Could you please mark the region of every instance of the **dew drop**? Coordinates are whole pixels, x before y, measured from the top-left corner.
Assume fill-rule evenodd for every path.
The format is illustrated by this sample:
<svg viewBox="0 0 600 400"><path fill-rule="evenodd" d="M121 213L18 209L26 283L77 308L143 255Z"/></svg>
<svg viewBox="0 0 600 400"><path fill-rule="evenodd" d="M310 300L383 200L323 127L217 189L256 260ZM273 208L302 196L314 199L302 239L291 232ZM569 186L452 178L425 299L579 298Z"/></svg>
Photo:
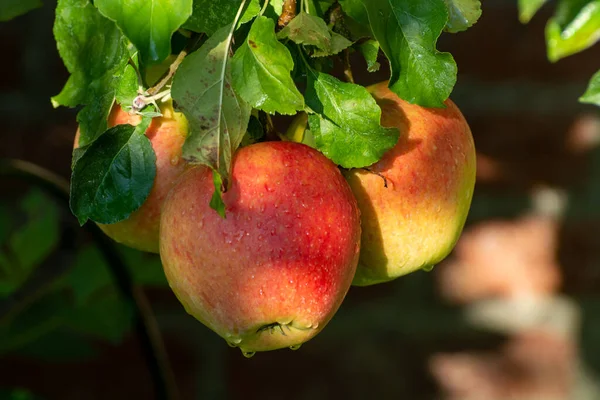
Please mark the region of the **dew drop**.
<svg viewBox="0 0 600 400"><path fill-rule="evenodd" d="M300 349L301 345L302 344L298 344L290 346L289 347L290 349L295 351L296 350Z"/></svg>
<svg viewBox="0 0 600 400"><path fill-rule="evenodd" d="M228 343L229 347L236 348L237 346L238 345L232 342L227 341L227 345Z"/></svg>
<svg viewBox="0 0 600 400"><path fill-rule="evenodd" d="M180 159L178 156L173 157L170 161L171 165L175 166L179 163Z"/></svg>
<svg viewBox="0 0 600 400"><path fill-rule="evenodd" d="M242 351L242 353L246 358L250 358L254 356L256 352L248 351Z"/></svg>
<svg viewBox="0 0 600 400"><path fill-rule="evenodd" d="M430 272L434 269L435 265L432 265L428 266L422 267L422 270L426 272Z"/></svg>

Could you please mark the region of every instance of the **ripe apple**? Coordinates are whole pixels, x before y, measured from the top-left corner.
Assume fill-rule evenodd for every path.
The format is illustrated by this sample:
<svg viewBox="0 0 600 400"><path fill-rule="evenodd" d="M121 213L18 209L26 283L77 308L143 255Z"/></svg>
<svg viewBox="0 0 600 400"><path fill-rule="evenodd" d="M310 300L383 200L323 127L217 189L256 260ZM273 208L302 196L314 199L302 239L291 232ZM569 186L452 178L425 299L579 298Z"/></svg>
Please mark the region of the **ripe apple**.
<svg viewBox="0 0 600 400"><path fill-rule="evenodd" d="M166 196L177 179L186 168L186 164L181 157L181 149L187 135L188 129L187 121L182 113L175 112L170 101L161 106L162 116L154 118L145 133L150 140L156 156L156 174L153 187L146 200L139 209L134 212L125 220L112 224L98 224L104 233L116 241L130 247L140 250L155 253L159 253L159 229L161 208ZM141 117L135 114L131 114L116 105L109 116L108 126L111 127L122 124L130 124L135 126L141 122ZM75 147L78 147L79 130L75 139Z"/></svg>
<svg viewBox="0 0 600 400"><path fill-rule="evenodd" d="M189 313L224 338L230 345L240 347L245 354L287 347L295 348L321 331L337 310L351 285L360 252L360 213L350 188L335 165L319 152L307 146L291 142L264 142L241 148L234 156L230 189L222 196L226 206L226 218L221 218L209 205L214 189L211 169L196 166L184 173L165 201L161 220L160 253L166 275L172 289Z"/></svg>
<svg viewBox="0 0 600 400"><path fill-rule="evenodd" d="M353 191L361 211L362 227L362 244L359 264L353 284L359 286L369 285L391 280L419 269L433 267L450 253L459 238L469 210L475 183L475 148L470 128L456 105L450 99L445 102L446 108L426 108L406 102L389 90L386 81L367 88L382 108L381 124L386 127L397 127L402 134L397 145L386 153L380 161L366 169L354 169L345 172L345 176Z"/></svg>

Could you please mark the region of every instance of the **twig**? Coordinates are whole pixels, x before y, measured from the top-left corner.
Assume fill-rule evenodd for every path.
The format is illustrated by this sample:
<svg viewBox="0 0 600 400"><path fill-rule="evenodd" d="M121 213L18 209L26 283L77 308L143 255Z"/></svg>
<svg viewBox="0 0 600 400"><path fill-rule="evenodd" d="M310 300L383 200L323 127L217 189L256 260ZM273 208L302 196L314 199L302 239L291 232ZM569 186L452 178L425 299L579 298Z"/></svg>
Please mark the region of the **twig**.
<svg viewBox="0 0 600 400"><path fill-rule="evenodd" d="M132 303L134 309L135 329L155 388L157 399L175 400L179 398L173 372L170 367L163 340L147 298L141 288L134 283L127 267L119 255L114 244L99 228L96 224L88 223L83 227L90 235L105 259L118 289L123 297ZM22 160L0 159L0 176L10 178L22 179L42 188L59 200L68 205L69 197L69 185L67 181L55 174L34 164Z"/></svg>
<svg viewBox="0 0 600 400"><path fill-rule="evenodd" d="M346 80L351 83L355 83L353 76L353 74L350 61L350 53L349 49L344 49L343 52L343 72Z"/></svg>
<svg viewBox="0 0 600 400"><path fill-rule="evenodd" d="M155 95L165 86L174 75L180 65L188 54L188 50L184 48L179 54L172 64L170 65L167 73L154 87L150 88L147 92L149 96Z"/></svg>
<svg viewBox="0 0 600 400"><path fill-rule="evenodd" d="M295 18L297 10L297 4L296 0L285 0L285 2L283 5L282 12L278 21L279 28L284 28L291 20Z"/></svg>

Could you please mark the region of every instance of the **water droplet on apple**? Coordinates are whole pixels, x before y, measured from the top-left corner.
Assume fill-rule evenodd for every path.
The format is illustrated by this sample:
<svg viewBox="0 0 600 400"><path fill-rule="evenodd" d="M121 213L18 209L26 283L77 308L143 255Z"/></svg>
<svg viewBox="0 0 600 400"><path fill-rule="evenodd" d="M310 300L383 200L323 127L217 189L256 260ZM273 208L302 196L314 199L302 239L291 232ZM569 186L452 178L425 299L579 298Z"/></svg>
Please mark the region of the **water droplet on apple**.
<svg viewBox="0 0 600 400"><path fill-rule="evenodd" d="M435 265L430 265L432 266L426 266L421 269L426 272L430 272L434 269Z"/></svg>
<svg viewBox="0 0 600 400"><path fill-rule="evenodd" d="M228 343L229 347L236 348L237 346L238 345L232 342L227 341L227 345Z"/></svg>
<svg viewBox="0 0 600 400"><path fill-rule="evenodd" d="M256 352L250 351L242 351L242 353L246 358L250 358L254 356Z"/></svg>
<svg viewBox="0 0 600 400"><path fill-rule="evenodd" d="M298 344L290 346L289 347L290 349L295 351L296 350L300 349L301 345L302 344Z"/></svg>
<svg viewBox="0 0 600 400"><path fill-rule="evenodd" d="M179 163L180 159L178 156L173 157L170 161L171 165L175 166Z"/></svg>

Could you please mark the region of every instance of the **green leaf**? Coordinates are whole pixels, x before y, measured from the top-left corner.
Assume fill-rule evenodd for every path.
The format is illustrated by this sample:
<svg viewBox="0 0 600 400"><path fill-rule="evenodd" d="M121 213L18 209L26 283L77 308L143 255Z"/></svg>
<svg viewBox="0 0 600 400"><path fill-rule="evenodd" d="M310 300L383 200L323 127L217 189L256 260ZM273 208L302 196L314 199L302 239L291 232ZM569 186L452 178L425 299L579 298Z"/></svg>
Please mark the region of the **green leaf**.
<svg viewBox="0 0 600 400"><path fill-rule="evenodd" d="M143 64L158 63L171 54L171 35L191 16L193 0L95 0L95 5L104 16L116 22L124 34L136 47L140 53L141 59Z"/></svg>
<svg viewBox="0 0 600 400"><path fill-rule="evenodd" d="M0 3L0 22L7 21L19 16L27 13L32 10L43 6L41 0L2 0Z"/></svg>
<svg viewBox="0 0 600 400"><path fill-rule="evenodd" d="M126 218L143 204L153 185L156 172L156 158L151 143L144 133L151 120L143 119L141 123L135 127L128 125L119 125L110 129L92 144L89 149L76 163L72 176L70 201L71 209L82 225L89 219L99 223L108 224L115 223Z"/></svg>
<svg viewBox="0 0 600 400"><path fill-rule="evenodd" d="M216 211L222 218L226 218L226 213L225 215L226 208L225 204L222 198L224 187L223 180L220 174L215 170L212 171L213 177L214 191L210 203L210 207Z"/></svg>
<svg viewBox="0 0 600 400"><path fill-rule="evenodd" d="M130 329L132 325L133 313L133 309L131 304L121 298L115 291L111 292L99 299L97 299L83 307L73 309L68 314L64 322L66 327L76 332L107 340L112 343L117 344L121 342L124 336Z"/></svg>
<svg viewBox="0 0 600 400"><path fill-rule="evenodd" d="M523 23L528 23L547 0L518 0L519 12L519 20Z"/></svg>
<svg viewBox="0 0 600 400"><path fill-rule="evenodd" d="M317 15L322 17L329 9L335 2L335 0L305 0L308 8L308 12L311 14Z"/></svg>
<svg viewBox="0 0 600 400"><path fill-rule="evenodd" d="M335 32L330 32L331 36L331 39L329 48L322 50L317 49L310 55L313 57L325 57L337 54L347 48L349 48L354 43L343 36Z"/></svg>
<svg viewBox="0 0 600 400"><path fill-rule="evenodd" d="M26 224L13 233L9 241L9 246L14 254L19 267L26 271L30 271L42 261L55 249L58 244L60 236L59 211L54 202L41 192L36 190L29 193L26 197L21 200L21 206L26 216Z"/></svg>
<svg viewBox="0 0 600 400"><path fill-rule="evenodd" d="M312 45L323 51L327 51L331 45L331 33L326 23L322 18L302 12L289 22L289 24L280 31L277 36L280 39L288 38L297 44Z"/></svg>
<svg viewBox="0 0 600 400"><path fill-rule="evenodd" d="M291 115L304 108L304 100L293 81L290 74L294 67L294 62L290 53L286 47L278 41L275 32L275 21L263 16L255 20L245 41L237 50L231 61L231 67L233 87L239 96L253 107L272 114L277 113Z"/></svg>
<svg viewBox="0 0 600 400"><path fill-rule="evenodd" d="M125 246L119 246L119 251L126 263L134 281L136 283L140 285L156 287L168 287L168 283L165 276L161 261L159 256L155 254L138 251Z"/></svg>
<svg viewBox="0 0 600 400"><path fill-rule="evenodd" d="M87 304L97 292L111 285L111 276L108 270L101 252L95 246L85 246L77 252L74 265L69 272L64 278L64 282L71 290L73 294L75 305L79 307Z"/></svg>
<svg viewBox="0 0 600 400"><path fill-rule="evenodd" d="M550 19L546 27L546 35L548 59L553 62L582 51L594 45L600 38L600 0L590 1L577 12L572 19L568 18L574 14L574 8L568 8L565 6L558 10L556 16ZM563 4L575 4L576 2Z"/></svg>
<svg viewBox="0 0 600 400"><path fill-rule="evenodd" d="M36 396L28 390L20 388L15 388L13 389L0 389L0 399L5 400L41 400L41 397Z"/></svg>
<svg viewBox="0 0 600 400"><path fill-rule="evenodd" d="M369 26L369 19L367 11L365 7L362 0L339 0L340 5L341 5L343 10L347 15L360 24L367 26Z"/></svg>
<svg viewBox="0 0 600 400"><path fill-rule="evenodd" d="M65 362L82 361L90 359L98 355L97 349L93 347L89 340L77 334L59 329L59 330L47 334L19 349L17 355L49 362Z"/></svg>
<svg viewBox="0 0 600 400"><path fill-rule="evenodd" d="M216 170L228 181L232 156L238 147L246 131L251 111L251 107L235 93L232 87L231 67L229 61L229 52L232 36L232 24L219 30L204 43L201 48L186 57L175 74L172 87L172 96L177 108L184 113L189 122L189 135L182 149L184 159L190 162L206 165Z"/></svg>
<svg viewBox="0 0 600 400"><path fill-rule="evenodd" d="M309 115L310 130L314 136L317 148L335 163L345 168L358 168L368 166L380 160L384 153L397 143L399 136L398 130L394 128L385 128L380 125L381 110L374 99L364 87L349 83L344 83L328 74L317 72L311 69L309 73L309 77L306 98L307 103L317 115Z"/></svg>
<svg viewBox="0 0 600 400"><path fill-rule="evenodd" d="M587 89L583 96L580 97L579 101L583 103L594 104L600 107L600 70L595 73L591 80Z"/></svg>
<svg viewBox="0 0 600 400"><path fill-rule="evenodd" d="M436 50L436 42L447 22L448 16L444 0L431 0L426 2L419 0L362 0L367 10L375 38L390 61L392 72L390 82L390 89L407 101L427 107L443 107L445 101L449 96L456 81L457 68L453 58L449 53L442 53Z"/></svg>
<svg viewBox="0 0 600 400"><path fill-rule="evenodd" d="M481 16L481 2L478 0L445 0L448 10L449 18L446 24L446 31L453 33L464 31L475 24Z"/></svg>
<svg viewBox="0 0 600 400"><path fill-rule="evenodd" d="M211 36L221 28L225 27L233 22L239 9L244 0L194 0L192 16L182 25L186 29L201 33L205 33ZM248 22L260 12L260 4L258 0L250 0L246 6L245 10L239 21L239 25Z"/></svg>
<svg viewBox="0 0 600 400"><path fill-rule="evenodd" d="M375 72L379 70L380 66L379 62L377 61L379 53L379 44L375 39L370 39L365 41L358 46L360 51L364 57L366 61L367 65L367 70L370 72Z"/></svg>
<svg viewBox="0 0 600 400"><path fill-rule="evenodd" d="M104 17L100 13L88 0L59 0L57 5L54 32L59 52L67 68L71 75L61 93L51 99L55 108L60 105L72 107L82 104L86 106L78 114L77 119L80 125L80 146L84 146L95 140L107 127L107 119L114 101L116 87L122 83L123 76L129 57L126 40L115 23Z"/></svg>

